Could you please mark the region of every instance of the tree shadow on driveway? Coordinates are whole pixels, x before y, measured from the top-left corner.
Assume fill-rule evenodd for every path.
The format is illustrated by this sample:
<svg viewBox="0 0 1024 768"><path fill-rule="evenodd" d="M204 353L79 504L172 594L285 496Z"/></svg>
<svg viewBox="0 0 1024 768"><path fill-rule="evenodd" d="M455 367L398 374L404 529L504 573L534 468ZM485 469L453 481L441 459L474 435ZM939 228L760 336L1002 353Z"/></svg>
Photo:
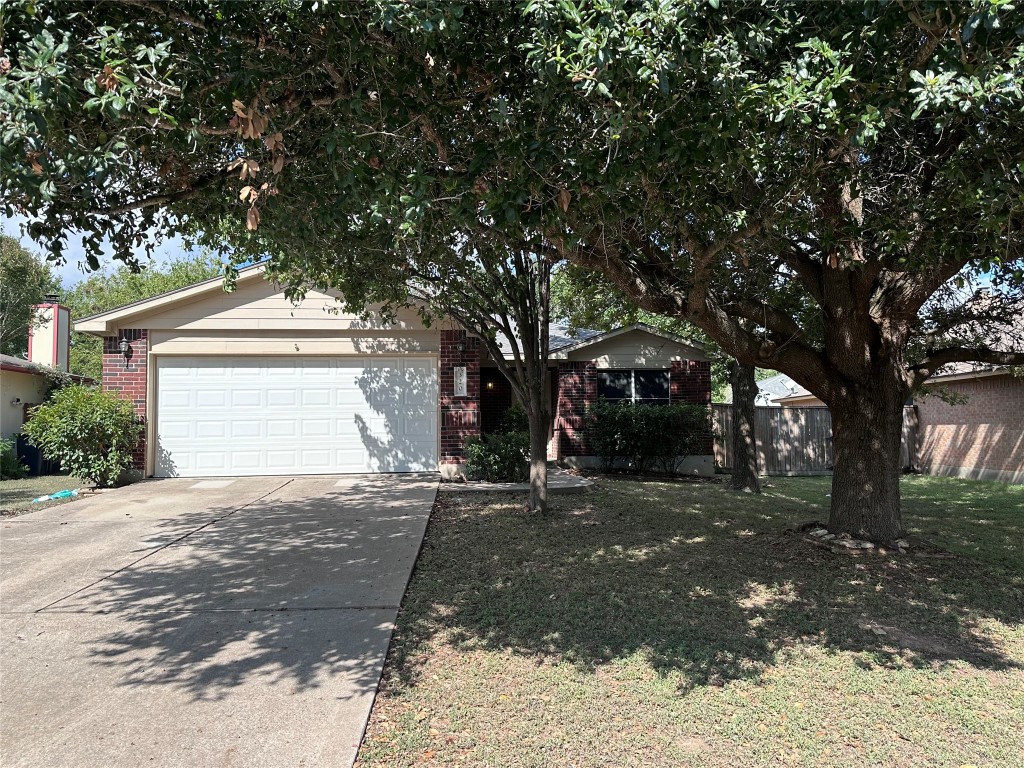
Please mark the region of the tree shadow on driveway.
<svg viewBox="0 0 1024 768"><path fill-rule="evenodd" d="M339 673L348 681L341 696L360 696L376 689L382 658L405 585L417 553L432 500L434 484L426 482L411 500L407 482L391 484L383 477L336 489L332 478L313 486L292 485L242 509L225 505L154 522L149 535L176 534L192 524L198 529L48 608L47 613L108 615L116 629L96 634L89 642L88 661L115 672L120 686L170 686L197 699L218 700L247 682L283 684L298 692L316 689Z"/></svg>

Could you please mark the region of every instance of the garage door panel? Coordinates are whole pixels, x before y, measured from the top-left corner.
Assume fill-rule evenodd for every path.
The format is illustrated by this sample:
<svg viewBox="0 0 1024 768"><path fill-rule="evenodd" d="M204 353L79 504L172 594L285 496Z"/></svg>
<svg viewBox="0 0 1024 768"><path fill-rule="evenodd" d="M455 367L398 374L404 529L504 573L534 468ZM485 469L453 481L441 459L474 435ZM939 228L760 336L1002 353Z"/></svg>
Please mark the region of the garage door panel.
<svg viewBox="0 0 1024 768"><path fill-rule="evenodd" d="M259 452L255 451L233 451L231 459L233 468L238 471L243 472L246 470L259 470L261 467L261 456Z"/></svg>
<svg viewBox="0 0 1024 768"><path fill-rule="evenodd" d="M301 435L308 438L329 437L331 433L332 426L329 418L326 416L320 419L303 419L301 422Z"/></svg>
<svg viewBox="0 0 1024 768"><path fill-rule="evenodd" d="M255 438L262 437L264 433L262 422L255 420L236 420L231 421L230 436L234 438Z"/></svg>
<svg viewBox="0 0 1024 768"><path fill-rule="evenodd" d="M428 358L233 358L157 358L157 475L288 474L435 471L437 464L436 426L437 392L436 362Z"/></svg>
<svg viewBox="0 0 1024 768"><path fill-rule="evenodd" d="M218 388L216 389L197 389L195 392L195 406L198 408L215 408L220 409L225 407L228 401L227 392L222 389Z"/></svg>
<svg viewBox="0 0 1024 768"><path fill-rule="evenodd" d="M227 437L227 424L222 420L199 420L195 422L195 435L197 439L210 438L223 438Z"/></svg>
<svg viewBox="0 0 1024 768"><path fill-rule="evenodd" d="M406 417L404 420L403 431L407 436L418 437L433 437L435 433L435 419L432 417Z"/></svg>
<svg viewBox="0 0 1024 768"><path fill-rule="evenodd" d="M162 411L167 409L176 408L187 408L191 406L191 392L186 390L179 390L167 391L161 390L158 399L158 404Z"/></svg>
<svg viewBox="0 0 1024 768"><path fill-rule="evenodd" d="M260 407L262 403L262 394L259 390L251 389L242 389L240 390L232 390L230 394L230 401L232 408L245 407Z"/></svg>
<svg viewBox="0 0 1024 768"><path fill-rule="evenodd" d="M294 408L297 404L297 391L293 389L286 390L280 389L266 389L267 407L281 407Z"/></svg>
<svg viewBox="0 0 1024 768"><path fill-rule="evenodd" d="M195 453L195 468L198 472L205 473L212 473L227 471L228 465L226 451L222 450L209 451L197 450Z"/></svg>
<svg viewBox="0 0 1024 768"><path fill-rule="evenodd" d="M298 433L298 426L294 420L275 420L267 420L267 433L269 437L279 438L280 437L295 437Z"/></svg>
<svg viewBox="0 0 1024 768"><path fill-rule="evenodd" d="M162 428L161 432L164 437L175 439L186 439L192 437L192 422L167 419L162 424Z"/></svg>

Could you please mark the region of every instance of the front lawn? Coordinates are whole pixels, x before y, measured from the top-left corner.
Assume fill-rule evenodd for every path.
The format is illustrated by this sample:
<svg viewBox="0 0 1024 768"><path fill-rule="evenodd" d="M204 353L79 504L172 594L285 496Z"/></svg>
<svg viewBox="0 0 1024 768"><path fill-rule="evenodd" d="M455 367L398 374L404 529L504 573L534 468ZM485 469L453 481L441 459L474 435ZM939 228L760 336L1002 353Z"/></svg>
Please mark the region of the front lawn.
<svg viewBox="0 0 1024 768"><path fill-rule="evenodd" d="M32 499L64 490L82 488L83 482L65 475L46 475L15 480L0 481L0 516L8 517L68 502L74 499L61 499L33 504Z"/></svg>
<svg viewBox="0 0 1024 768"><path fill-rule="evenodd" d="M525 515L520 498L441 495L405 600L384 678L358 761L358 765L625 766L1006 766L1024 762L1024 487L910 476L903 482L905 522L915 546L909 556L837 556L782 531L788 523L827 516L828 478L773 479L761 498L732 494L718 485L605 479L588 495L556 498L550 520Z"/></svg>

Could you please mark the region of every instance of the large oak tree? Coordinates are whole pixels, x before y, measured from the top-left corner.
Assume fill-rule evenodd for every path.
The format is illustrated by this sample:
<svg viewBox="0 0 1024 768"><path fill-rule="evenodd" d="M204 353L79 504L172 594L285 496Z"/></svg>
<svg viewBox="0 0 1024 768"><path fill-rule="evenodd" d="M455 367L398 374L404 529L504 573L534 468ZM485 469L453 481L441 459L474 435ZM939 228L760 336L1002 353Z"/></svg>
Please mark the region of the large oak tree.
<svg viewBox="0 0 1024 768"><path fill-rule="evenodd" d="M232 244L241 258L267 254L286 274L301 275L304 258L315 253L347 296L400 295L395 283L411 249L486 227L497 237L518 236L607 277L643 309L690 321L740 361L787 372L832 408L836 459L830 528L883 541L900 535L898 456L902 406L911 390L944 365L967 361L1006 364L1024 361L1009 325L1021 299L1022 91L1024 51L1019 13L1005 0L951 3L589 2L534 0L520 4L366 2L355 4L158 2L111 0L93 5L5 2L0 73L1 188L6 206L34 217L32 233L58 255L69 227L107 237L129 261L154 227ZM340 250L363 258L330 260Z"/></svg>

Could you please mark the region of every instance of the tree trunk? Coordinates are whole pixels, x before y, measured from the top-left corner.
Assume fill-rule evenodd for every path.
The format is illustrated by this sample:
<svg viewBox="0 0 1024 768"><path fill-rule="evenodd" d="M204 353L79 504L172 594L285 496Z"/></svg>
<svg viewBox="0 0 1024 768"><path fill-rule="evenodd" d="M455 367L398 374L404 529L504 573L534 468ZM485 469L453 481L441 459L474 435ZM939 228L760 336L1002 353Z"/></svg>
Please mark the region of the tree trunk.
<svg viewBox="0 0 1024 768"><path fill-rule="evenodd" d="M531 511L546 514L548 510L547 459L548 415L544 395L545 387L541 386L533 389L530 394L533 401L528 408L530 435L530 487L529 506Z"/></svg>
<svg viewBox="0 0 1024 768"><path fill-rule="evenodd" d="M872 388L849 390L829 402L832 419L834 464L830 513L828 528L833 533L846 533L856 538L883 543L893 542L902 536L900 505L900 456L905 388L899 382L879 377L872 382Z"/></svg>
<svg viewBox="0 0 1024 768"><path fill-rule="evenodd" d="M735 490L756 493L761 493L758 472L755 427L757 386L755 377L756 367L733 360L729 366L732 395L732 433L731 437L732 457L732 471L730 487Z"/></svg>

